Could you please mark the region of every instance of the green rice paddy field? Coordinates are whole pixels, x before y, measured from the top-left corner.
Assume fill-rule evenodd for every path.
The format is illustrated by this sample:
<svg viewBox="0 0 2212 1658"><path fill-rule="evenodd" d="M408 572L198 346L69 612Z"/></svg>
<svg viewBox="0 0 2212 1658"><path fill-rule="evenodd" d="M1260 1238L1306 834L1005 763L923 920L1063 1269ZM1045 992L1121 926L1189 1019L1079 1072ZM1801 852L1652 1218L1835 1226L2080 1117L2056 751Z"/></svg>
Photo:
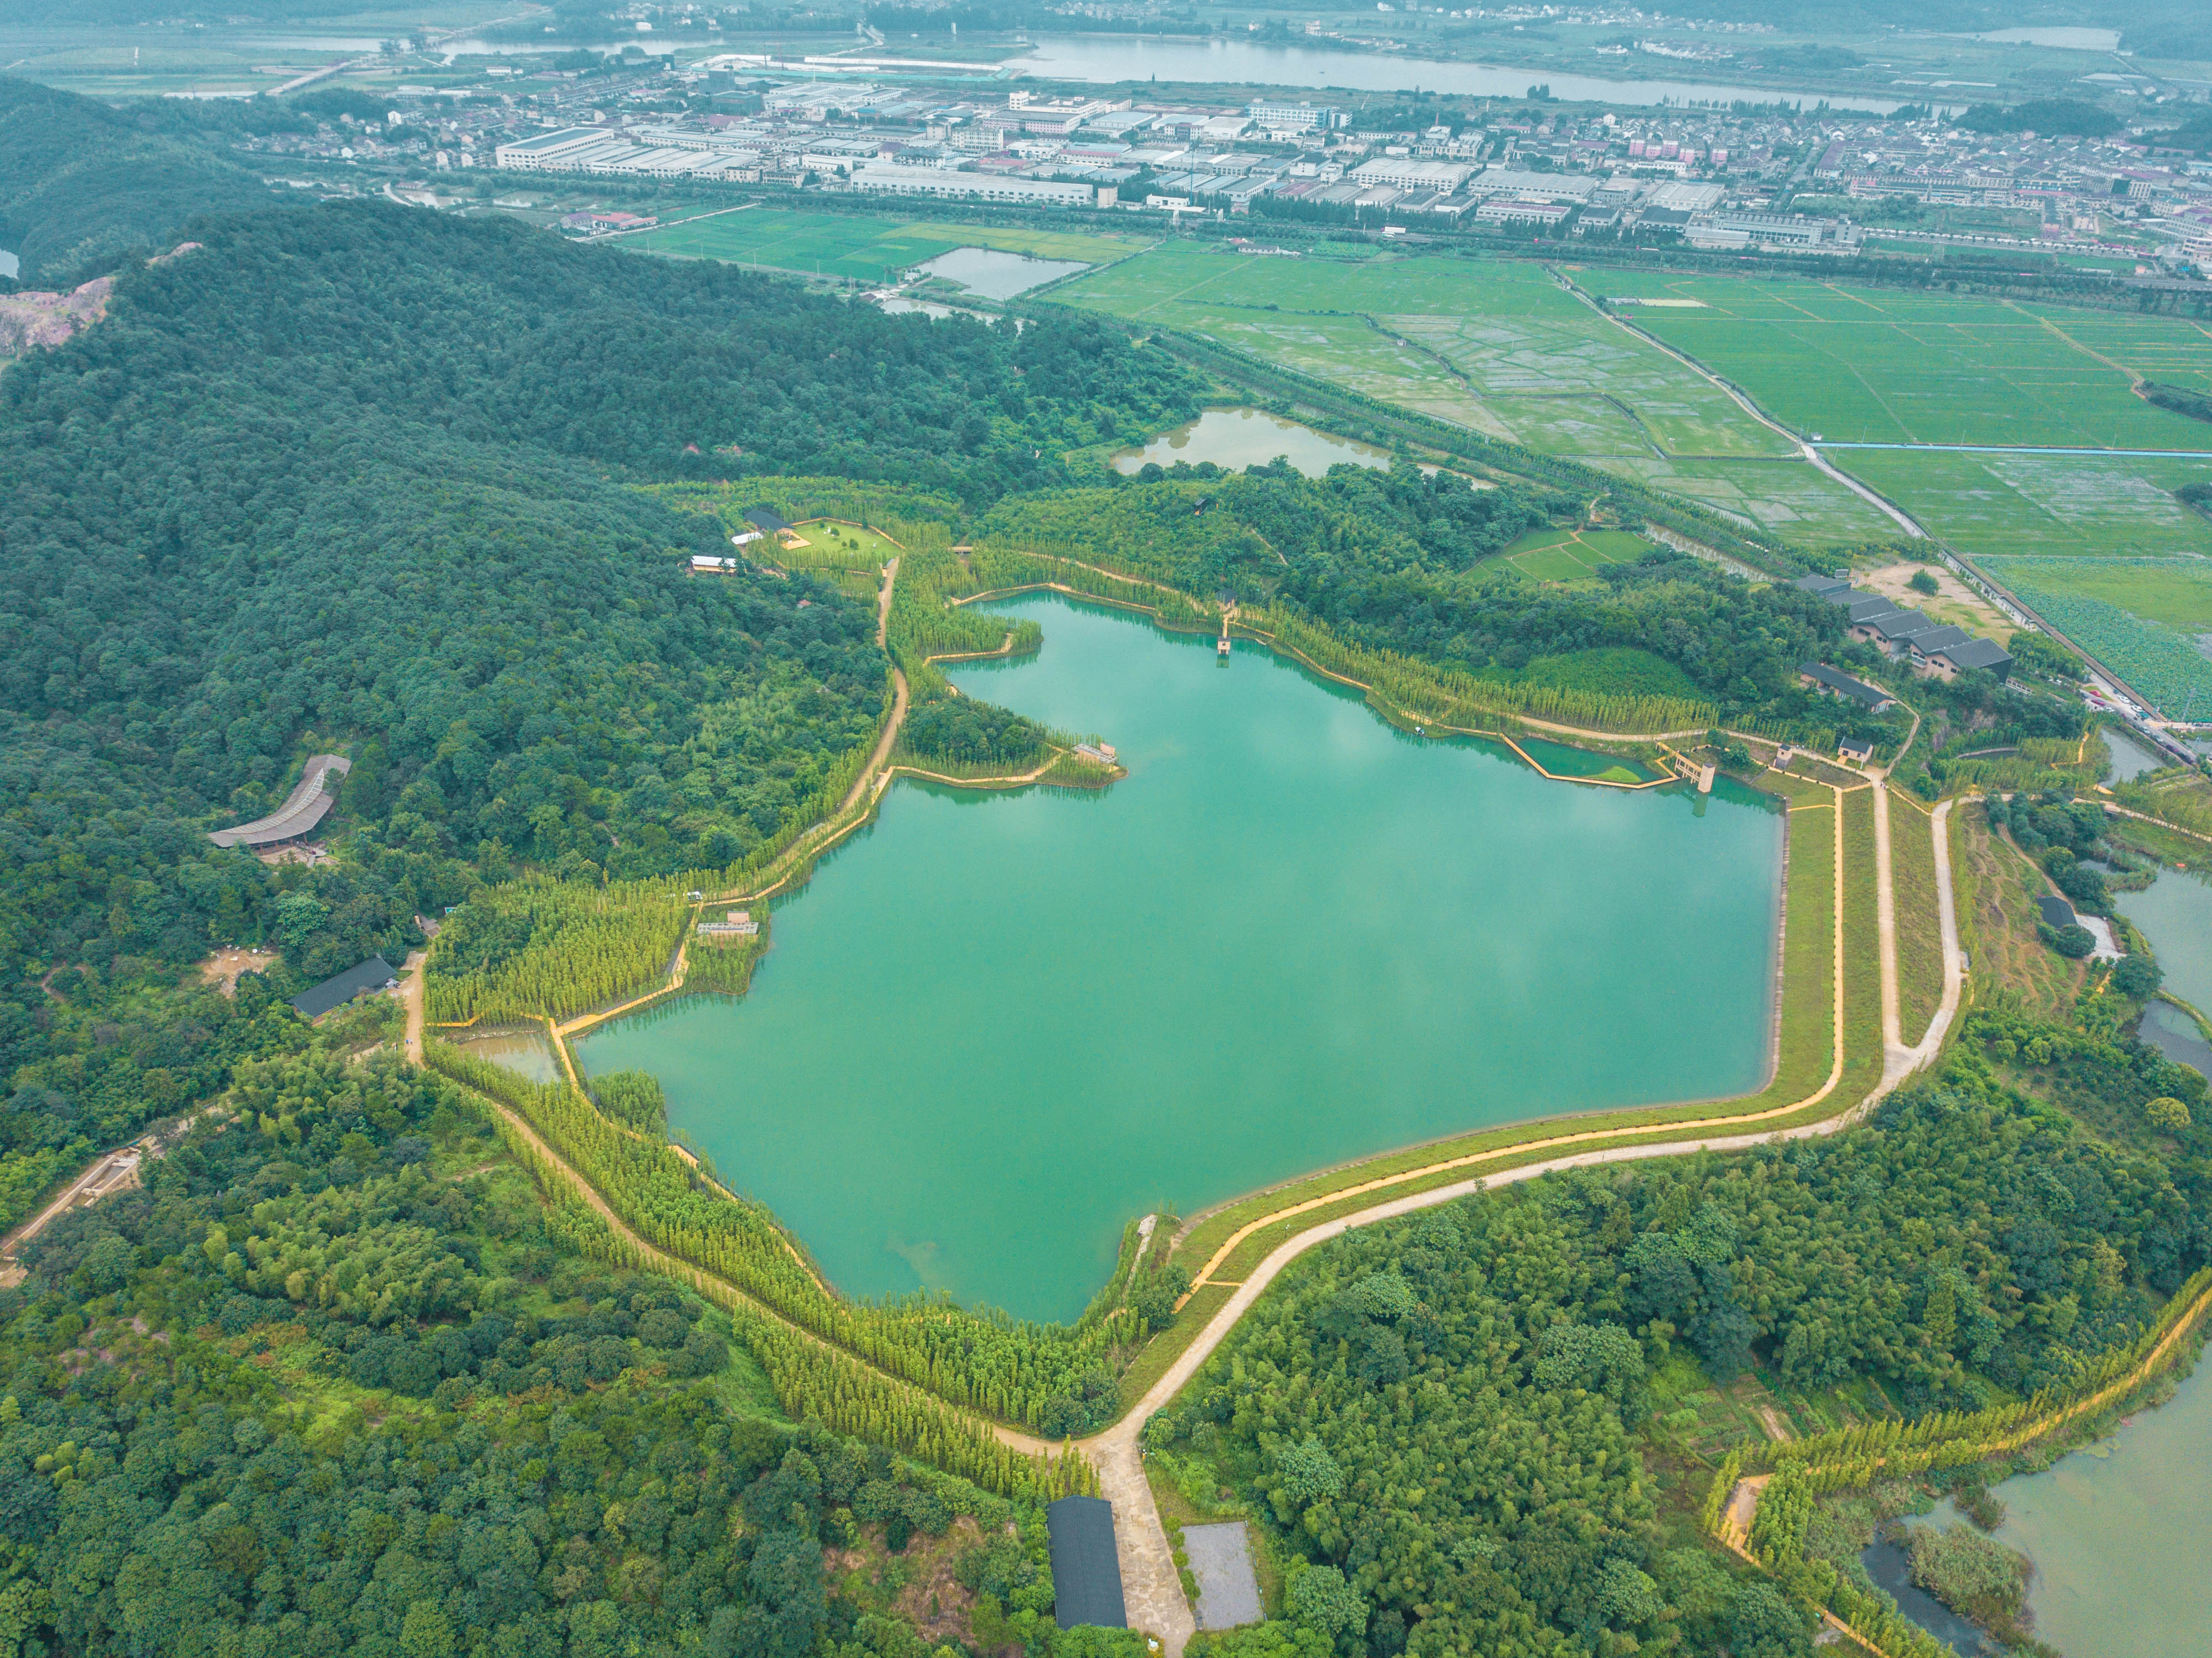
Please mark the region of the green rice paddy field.
<svg viewBox="0 0 2212 1658"><path fill-rule="evenodd" d="M1709 382L1599 313L1540 266L1517 262L1395 254L1358 262L1242 258L1218 247L1172 242L1058 289L1055 296L1139 322L1153 321L1199 333L1373 397L1535 448L1662 483L1744 519L1814 544L1881 536L1887 520L1854 495L1791 456L1790 446Z"/></svg>
<svg viewBox="0 0 2212 1658"><path fill-rule="evenodd" d="M878 282L958 246L976 246L1049 258L1102 264L1123 258L1148 245L1145 238L763 209L748 209L626 238L626 245L644 252L767 266L783 270Z"/></svg>
<svg viewBox="0 0 2212 1658"><path fill-rule="evenodd" d="M2127 318L1960 295L1851 288L1805 279L1682 277L1656 270L1609 270L1588 276L1590 290L1605 296L1694 301L1692 306L1623 308L1637 325L1741 386L1776 418L1832 441L2057 446L2212 451L2212 429L2133 396L2124 364L2163 380L2177 359L2194 361L2201 375L2212 340L2198 325L2164 318Z"/></svg>
<svg viewBox="0 0 2212 1658"><path fill-rule="evenodd" d="M2212 480L2212 428L2148 404L2130 390L2134 375L2212 391L2212 329L2181 319L1842 287L1812 281L1674 276L1655 271L1607 271L1581 278L1596 294L1692 302L1622 308L1624 316L1747 390L1772 416L1833 440L2208 452L2126 455L1831 448L1828 459L1876 489L2024 598L2152 701L2170 710L2212 703L2212 522L2175 498L2182 485ZM1731 501L1728 494L1796 471L1755 462L1637 462L1645 481L1816 541L1815 519L1791 531L1785 501Z"/></svg>

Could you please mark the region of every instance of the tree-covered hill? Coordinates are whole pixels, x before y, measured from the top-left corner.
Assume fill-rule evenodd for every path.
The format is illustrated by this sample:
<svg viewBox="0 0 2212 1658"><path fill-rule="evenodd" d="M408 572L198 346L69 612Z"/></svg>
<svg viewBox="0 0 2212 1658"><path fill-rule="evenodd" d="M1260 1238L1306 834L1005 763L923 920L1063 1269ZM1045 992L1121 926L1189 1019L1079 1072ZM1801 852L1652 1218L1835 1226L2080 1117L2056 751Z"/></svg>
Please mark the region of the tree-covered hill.
<svg viewBox="0 0 2212 1658"><path fill-rule="evenodd" d="M21 280L31 286L91 275L97 264L131 250L165 246L181 222L197 213L267 205L271 195L258 176L190 136L176 134L176 118L157 110L149 118L77 94L14 77L0 76L0 246L19 254Z"/></svg>
<svg viewBox="0 0 2212 1658"><path fill-rule="evenodd" d="M948 483L981 500L1025 480L1060 481L1066 447L1180 416L1193 386L1173 361L1087 326L1008 331L887 317L716 266L667 264L567 244L507 223L470 224L380 205L307 209L207 222L199 251L122 273L106 321L0 377L0 1067L64 1106L0 1117L0 1142L21 1153L116 1133L158 1104L143 1076L191 1077L208 1042L96 1041L107 998L157 963L182 964L218 943L269 940L311 977L420 941L413 924L520 865L593 881L726 865L792 822L836 762L871 739L887 686L869 607L803 574L690 579L691 552L728 550L720 526L630 486L642 479L812 467ZM300 757L319 744L356 760L341 805L356 837L339 864L276 872L206 842L205 829L256 816L282 797ZM68 1078L40 1067L76 1053Z"/></svg>

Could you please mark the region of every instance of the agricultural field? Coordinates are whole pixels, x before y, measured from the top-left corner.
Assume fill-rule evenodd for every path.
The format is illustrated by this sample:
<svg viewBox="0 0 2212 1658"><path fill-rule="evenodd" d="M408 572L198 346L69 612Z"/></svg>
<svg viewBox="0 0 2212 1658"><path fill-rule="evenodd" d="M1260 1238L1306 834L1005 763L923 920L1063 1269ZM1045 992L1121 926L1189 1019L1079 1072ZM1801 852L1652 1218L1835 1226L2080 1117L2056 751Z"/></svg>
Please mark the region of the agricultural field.
<svg viewBox="0 0 2212 1658"><path fill-rule="evenodd" d="M1895 538L1898 528L1879 508L1826 475L1800 461L1778 459L1668 459L1625 457L1596 461L1606 469L1699 502L1720 513L1811 547Z"/></svg>
<svg viewBox="0 0 2212 1658"><path fill-rule="evenodd" d="M1636 325L1741 386L1772 416L1835 443L1982 444L2212 451L2212 430L2135 397L2127 361L2075 331L2085 314L2058 307L2030 307L1972 296L1848 288L1805 279L1768 281L1720 276L1682 277L1656 270L1610 270L1589 276L1592 290L1607 296L1691 300L1693 305L1621 307ZM2128 348L2153 360L2212 345L2196 325L2169 319L2130 318Z"/></svg>
<svg viewBox="0 0 2212 1658"><path fill-rule="evenodd" d="M1100 264L1120 259L1148 246L1146 238L769 209L748 209L624 238L626 246L647 252L767 266L778 270L875 282L897 277L910 267L960 246L976 246L1049 258Z"/></svg>
<svg viewBox="0 0 2212 1658"><path fill-rule="evenodd" d="M1933 533L1983 568L2161 708L2179 714L2193 689L2202 707L2212 704L2212 666L2202 641L2212 634L2212 522L2177 500L2173 491L2189 483L2212 480L2212 460L2161 458L1856 451L1838 458L1864 480L1906 507Z"/></svg>
<svg viewBox="0 0 2212 1658"><path fill-rule="evenodd" d="M1062 290L1066 298L1135 320L1155 320L1215 336L1394 401L1423 404L1474 402L1490 418L1451 416L1548 452L1583 456L1676 454L1746 457L1787 455L1789 445L1705 380L1602 317L1540 266L1516 262L1426 257L1382 258L1360 263L1241 258L1222 250L1176 242Z"/></svg>

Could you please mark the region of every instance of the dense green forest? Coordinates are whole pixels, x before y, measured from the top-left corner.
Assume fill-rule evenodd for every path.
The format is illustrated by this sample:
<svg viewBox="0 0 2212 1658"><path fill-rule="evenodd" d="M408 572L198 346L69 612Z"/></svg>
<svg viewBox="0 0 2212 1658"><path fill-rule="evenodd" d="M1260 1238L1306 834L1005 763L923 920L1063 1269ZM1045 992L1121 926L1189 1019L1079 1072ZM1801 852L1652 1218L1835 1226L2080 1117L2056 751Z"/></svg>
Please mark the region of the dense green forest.
<svg viewBox="0 0 2212 1658"><path fill-rule="evenodd" d="M1288 1564L1288 1622L1217 1641L1216 1658L1250 1658L1317 1635L1344 1658L1448 1654L1807 1653L1810 1612L1764 1582L1737 1582L1658 1501L1680 1476L1662 1409L1685 1389L1758 1368L1791 1386L1831 1388L1869 1377L1909 1415L1978 1406L2069 1382L2108 1347L2132 1337L2212 1248L2212 1133L2197 1123L2170 1137L2144 1114L2153 1098L2205 1099L2205 1079L2114 1035L1981 1014L1943 1072L1884 1102L1864 1129L1758 1151L1558 1175L1352 1233L1312 1253L1241 1324L1147 1439L1174 1482L1201 1509L1249 1512L1268 1527ZM2059 1101L2085 1095L2139 1151L2092 1134ZM1830 1563L1869 1592L1854 1543Z"/></svg>
<svg viewBox="0 0 2212 1658"><path fill-rule="evenodd" d="M1401 461L1387 471L1340 463L1322 479L1308 479L1285 464L1224 474L1210 465L1146 468L1135 483L1010 495L979 518L975 536L1005 546L1109 560L1201 594L1224 590L1249 604L1285 599L1357 644L1400 652L1485 677L1512 681L1583 653L1633 650L1677 665L1694 693L1717 704L1729 720L1838 718L1799 687L1796 670L1808 658L1875 659L1844 641L1841 611L1782 583L1755 588L1692 557L1659 550L1642 561L1604 567L1598 585L1573 587L1527 581L1494 556L1527 530L1579 519L1581 505L1536 484L1476 489L1467 478ZM1966 687L1994 700L1994 682ZM1580 689L1627 689L1604 682Z"/></svg>
<svg viewBox="0 0 2212 1658"><path fill-rule="evenodd" d="M1194 409L1193 380L1174 361L1091 324L1010 331L887 317L713 264L667 264L567 246L515 225L464 223L386 206L335 206L207 222L199 251L122 274L106 322L0 379L0 1060L12 1082L0 1183L10 1215L64 1163L215 1084L230 1024L204 997L157 989L215 944L267 942L308 980L421 943L416 922L523 868L593 881L726 865L793 826L831 774L872 739L888 689L867 608L808 574L690 580L688 556L726 544L713 520L670 507L629 481L813 468L940 483L982 504L1018 484L1066 481L1065 449L1152 428ZM348 855L310 870L216 850L203 832L258 815L284 796L301 756L333 744L356 761L341 797Z"/></svg>

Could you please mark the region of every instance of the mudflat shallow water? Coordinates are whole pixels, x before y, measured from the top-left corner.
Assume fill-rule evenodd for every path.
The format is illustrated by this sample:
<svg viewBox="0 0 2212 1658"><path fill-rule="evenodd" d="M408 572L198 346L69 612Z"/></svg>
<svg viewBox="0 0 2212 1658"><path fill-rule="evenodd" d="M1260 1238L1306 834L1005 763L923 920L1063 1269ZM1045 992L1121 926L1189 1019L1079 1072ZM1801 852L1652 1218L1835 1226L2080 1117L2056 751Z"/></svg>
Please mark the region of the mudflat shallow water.
<svg viewBox="0 0 2212 1658"><path fill-rule="evenodd" d="M1039 658L956 671L962 690L1116 744L1130 774L1109 791L981 794L900 783L877 822L774 911L771 948L743 1001L697 996L600 1030L579 1045L587 1071L642 1066L663 1078L673 1127L712 1157L726 1180L770 1204L847 1293L874 1296L927 1286L1033 1317L1073 1318L1109 1273L1125 1221L1168 1202L1185 1212L1320 1166L1492 1123L1755 1090L1766 1070L1783 818L1753 794L1616 791L1547 781L1500 750L1401 735L1358 701L1249 644L1218 660L1213 643L1098 610L1037 598L1001 606L1044 623Z"/></svg>

